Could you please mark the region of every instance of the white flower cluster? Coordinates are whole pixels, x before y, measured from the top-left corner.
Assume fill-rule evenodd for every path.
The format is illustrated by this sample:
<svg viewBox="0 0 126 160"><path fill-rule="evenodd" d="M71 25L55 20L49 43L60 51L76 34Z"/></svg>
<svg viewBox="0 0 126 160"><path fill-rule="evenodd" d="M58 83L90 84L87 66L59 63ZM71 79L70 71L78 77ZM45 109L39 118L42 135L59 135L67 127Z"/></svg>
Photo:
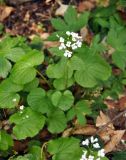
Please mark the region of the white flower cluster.
<svg viewBox="0 0 126 160"><path fill-rule="evenodd" d="M73 52L73 50L74 50L81 47L82 45L82 37L77 34L79 33L75 33L73 32L68 31L66 32L67 38L65 39L62 37L60 37L57 35L59 37L60 47L59 45L59 50L64 50L64 56L70 58L72 56Z"/></svg>
<svg viewBox="0 0 126 160"><path fill-rule="evenodd" d="M94 157L96 156L91 155L87 155L88 153L89 152L85 150L84 149L83 154L80 160L101 160L101 158L105 156L105 152L104 149L100 149L97 154L97 158ZM100 148L100 146L98 142L98 138L94 138L93 136L89 139L91 140L87 139L84 141L82 141L82 145L85 146L89 146L91 144L93 148L98 149Z"/></svg>

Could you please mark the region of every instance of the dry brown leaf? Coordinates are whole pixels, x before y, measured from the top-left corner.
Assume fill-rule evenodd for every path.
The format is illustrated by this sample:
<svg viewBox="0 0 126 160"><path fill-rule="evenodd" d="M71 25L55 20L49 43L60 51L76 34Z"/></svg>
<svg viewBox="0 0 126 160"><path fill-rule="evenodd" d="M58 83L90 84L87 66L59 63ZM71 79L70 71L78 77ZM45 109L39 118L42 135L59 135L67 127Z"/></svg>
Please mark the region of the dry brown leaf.
<svg viewBox="0 0 126 160"><path fill-rule="evenodd" d="M75 128L72 132L73 135L78 135L76 134L80 135L78 134L85 135L94 135L95 134L97 129L96 128L94 125L88 125L86 126L82 127L84 126L82 126Z"/></svg>
<svg viewBox="0 0 126 160"><path fill-rule="evenodd" d="M124 96L120 98L119 101L119 109L122 111L126 109L126 96Z"/></svg>
<svg viewBox="0 0 126 160"><path fill-rule="evenodd" d="M80 2L78 6L78 11L81 12L86 11L84 10L89 10L89 11L95 7L95 3L90 0L91 1L87 0L89 1Z"/></svg>
<svg viewBox="0 0 126 160"><path fill-rule="evenodd" d="M44 45L45 48L57 47L59 44L59 42L46 41L42 43L44 43Z"/></svg>
<svg viewBox="0 0 126 160"><path fill-rule="evenodd" d="M13 10L14 12L14 8L12 7L4 6L0 6L0 22L3 22L12 12Z"/></svg>
<svg viewBox="0 0 126 160"><path fill-rule="evenodd" d="M82 37L83 41L89 44L90 44L93 38L93 36L91 32L89 31L87 27L83 27L80 31L80 33Z"/></svg>
<svg viewBox="0 0 126 160"><path fill-rule="evenodd" d="M118 145L122 138L125 132L125 130L118 130L114 131L110 141L104 146L105 152L106 153L113 151L117 145Z"/></svg>
<svg viewBox="0 0 126 160"><path fill-rule="evenodd" d="M101 111L100 110L100 115L97 117L96 122L96 127L101 127L107 124L110 120L110 118ZM114 129L114 127L112 123L108 125L109 128Z"/></svg>
<svg viewBox="0 0 126 160"><path fill-rule="evenodd" d="M62 137L69 137L71 135L73 128L69 128L67 129L63 132Z"/></svg>
<svg viewBox="0 0 126 160"><path fill-rule="evenodd" d="M60 4L60 7L56 10L55 15L58 16L64 16L64 14L66 11L68 7L68 5Z"/></svg>
<svg viewBox="0 0 126 160"><path fill-rule="evenodd" d="M103 143L107 143L109 140L110 142L111 136L113 133L115 131L109 128L107 128L107 129L102 131L98 133L99 137L105 142Z"/></svg>

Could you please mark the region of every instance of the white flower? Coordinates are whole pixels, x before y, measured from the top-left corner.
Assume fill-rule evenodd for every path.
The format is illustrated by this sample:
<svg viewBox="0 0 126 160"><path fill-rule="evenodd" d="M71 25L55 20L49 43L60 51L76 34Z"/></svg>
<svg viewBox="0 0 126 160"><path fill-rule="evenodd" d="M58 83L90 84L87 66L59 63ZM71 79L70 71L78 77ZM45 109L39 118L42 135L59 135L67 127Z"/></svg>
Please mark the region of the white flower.
<svg viewBox="0 0 126 160"><path fill-rule="evenodd" d="M71 32L67 31L66 33L69 37L71 34Z"/></svg>
<svg viewBox="0 0 126 160"><path fill-rule="evenodd" d="M11 101L16 102L18 100L15 98Z"/></svg>
<svg viewBox="0 0 126 160"><path fill-rule="evenodd" d="M59 45L59 50L66 49L66 47L64 43L61 43L60 47Z"/></svg>
<svg viewBox="0 0 126 160"><path fill-rule="evenodd" d="M71 52L68 50L66 50L64 54L64 56L70 58L72 56L72 52Z"/></svg>
<svg viewBox="0 0 126 160"><path fill-rule="evenodd" d="M67 47L70 47L71 46L71 42L69 40L66 44Z"/></svg>
<svg viewBox="0 0 126 160"><path fill-rule="evenodd" d="M78 38L78 34L73 32L71 32L72 37L74 38Z"/></svg>
<svg viewBox="0 0 126 160"><path fill-rule="evenodd" d="M98 142L98 138L96 138L94 139L93 135L90 139L92 144L93 143Z"/></svg>
<svg viewBox="0 0 126 160"><path fill-rule="evenodd" d="M77 48L77 47L75 43L73 44L72 44L71 48L72 46L72 50L78 49Z"/></svg>
<svg viewBox="0 0 126 160"><path fill-rule="evenodd" d="M20 110L23 110L24 108L24 106L22 104L20 107Z"/></svg>
<svg viewBox="0 0 126 160"><path fill-rule="evenodd" d="M62 37L61 36L59 41L62 43L64 42L64 38Z"/></svg>
<svg viewBox="0 0 126 160"><path fill-rule="evenodd" d="M96 143L92 145L94 146L92 147L96 148L100 148L100 145L97 143Z"/></svg>
<svg viewBox="0 0 126 160"><path fill-rule="evenodd" d="M100 157L104 157L105 155L105 151L106 150L102 149L98 151L98 156Z"/></svg>
<svg viewBox="0 0 126 160"><path fill-rule="evenodd" d="M88 147L89 143L89 140L87 139L84 141L82 141L82 145L87 145Z"/></svg>
<svg viewBox="0 0 126 160"><path fill-rule="evenodd" d="M88 160L94 160L94 156L91 156L91 154L88 158Z"/></svg>
<svg viewBox="0 0 126 160"><path fill-rule="evenodd" d="M81 41L77 41L76 44L79 48L80 47L82 46L82 42Z"/></svg>
<svg viewBox="0 0 126 160"><path fill-rule="evenodd" d="M87 160L86 156L87 152L88 151L83 151L83 154L80 160Z"/></svg>
<svg viewBox="0 0 126 160"><path fill-rule="evenodd" d="M74 37L72 37L72 41L74 41L75 43L76 39L75 37Z"/></svg>

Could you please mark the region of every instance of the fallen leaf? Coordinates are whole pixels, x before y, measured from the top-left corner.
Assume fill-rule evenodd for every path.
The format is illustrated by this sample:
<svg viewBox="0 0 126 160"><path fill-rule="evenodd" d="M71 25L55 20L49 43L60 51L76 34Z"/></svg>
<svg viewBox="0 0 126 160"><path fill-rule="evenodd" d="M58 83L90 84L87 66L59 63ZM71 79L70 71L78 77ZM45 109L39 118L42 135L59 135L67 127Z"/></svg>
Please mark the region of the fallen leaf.
<svg viewBox="0 0 126 160"><path fill-rule="evenodd" d="M83 41L89 44L91 43L93 36L93 35L89 30L87 27L83 27L80 31L80 33L82 37Z"/></svg>
<svg viewBox="0 0 126 160"><path fill-rule="evenodd" d="M55 15L58 16L64 16L64 14L66 11L68 7L68 5L60 4L60 7L56 10Z"/></svg>
<svg viewBox="0 0 126 160"><path fill-rule="evenodd" d="M80 135L78 134L85 135L94 135L95 134L97 130L95 126L93 125L85 125L87 126L82 126L75 128L72 132L73 135L78 135L76 134Z"/></svg>
<svg viewBox="0 0 126 160"><path fill-rule="evenodd" d="M120 98L119 101L119 109L122 111L126 109L126 96L124 96Z"/></svg>
<svg viewBox="0 0 126 160"><path fill-rule="evenodd" d="M46 41L42 42L44 43L44 47L46 48L57 47L59 44L59 42Z"/></svg>
<svg viewBox="0 0 126 160"><path fill-rule="evenodd" d="M67 129L63 132L62 137L69 137L72 133L73 128L69 128Z"/></svg>
<svg viewBox="0 0 126 160"><path fill-rule="evenodd" d="M78 7L78 11L81 12L86 11L84 10L89 10L89 11L95 7L95 0L94 2L90 0L91 1L84 1L79 3Z"/></svg>
<svg viewBox="0 0 126 160"><path fill-rule="evenodd" d="M1 14L0 18L0 22L3 22L12 12L13 10L14 12L14 8L12 7L4 6L0 6L0 16Z"/></svg>
<svg viewBox="0 0 126 160"><path fill-rule="evenodd" d="M97 117L96 122L96 127L101 127L107 124L110 120L110 118L101 111L100 110L100 115ZM112 123L111 122L108 126L109 128L114 129L114 127Z"/></svg>
<svg viewBox="0 0 126 160"><path fill-rule="evenodd" d="M106 153L113 151L117 145L118 145L122 138L125 132L125 130L118 130L114 131L110 141L104 146L105 152Z"/></svg>

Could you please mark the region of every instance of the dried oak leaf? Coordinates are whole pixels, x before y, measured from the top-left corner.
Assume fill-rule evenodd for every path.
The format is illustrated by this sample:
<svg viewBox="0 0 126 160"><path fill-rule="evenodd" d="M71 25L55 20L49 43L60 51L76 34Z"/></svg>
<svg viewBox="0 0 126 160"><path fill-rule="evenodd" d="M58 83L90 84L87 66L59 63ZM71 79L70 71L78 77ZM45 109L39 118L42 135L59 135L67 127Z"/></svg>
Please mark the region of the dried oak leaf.
<svg viewBox="0 0 126 160"><path fill-rule="evenodd" d="M60 4L60 5L59 9L58 7L55 13L56 16L64 16L64 14L68 8L68 5Z"/></svg>
<svg viewBox="0 0 126 160"><path fill-rule="evenodd" d="M89 11L93 9L95 6L95 0L94 1L92 0L85 0L87 1L80 2L78 6L78 11L81 12L86 11L84 10L89 10Z"/></svg>
<svg viewBox="0 0 126 160"><path fill-rule="evenodd" d="M100 110L100 115L97 117L96 122L96 127L101 127L107 124L110 120L110 118L101 111ZM108 126L108 128L114 129L114 127L112 123L111 122Z"/></svg>
<svg viewBox="0 0 126 160"><path fill-rule="evenodd" d="M125 130L118 130L114 131L110 141L104 146L105 152L106 153L113 151L117 145L118 145L122 138L125 132Z"/></svg>
<svg viewBox="0 0 126 160"><path fill-rule="evenodd" d="M14 12L14 8L12 7L4 6L0 6L0 22L3 22L12 12L13 10Z"/></svg>
<svg viewBox="0 0 126 160"><path fill-rule="evenodd" d="M79 126L72 131L72 134L75 135L94 135L95 134L97 129L96 128L94 125L89 125L89 124L85 126Z"/></svg>

